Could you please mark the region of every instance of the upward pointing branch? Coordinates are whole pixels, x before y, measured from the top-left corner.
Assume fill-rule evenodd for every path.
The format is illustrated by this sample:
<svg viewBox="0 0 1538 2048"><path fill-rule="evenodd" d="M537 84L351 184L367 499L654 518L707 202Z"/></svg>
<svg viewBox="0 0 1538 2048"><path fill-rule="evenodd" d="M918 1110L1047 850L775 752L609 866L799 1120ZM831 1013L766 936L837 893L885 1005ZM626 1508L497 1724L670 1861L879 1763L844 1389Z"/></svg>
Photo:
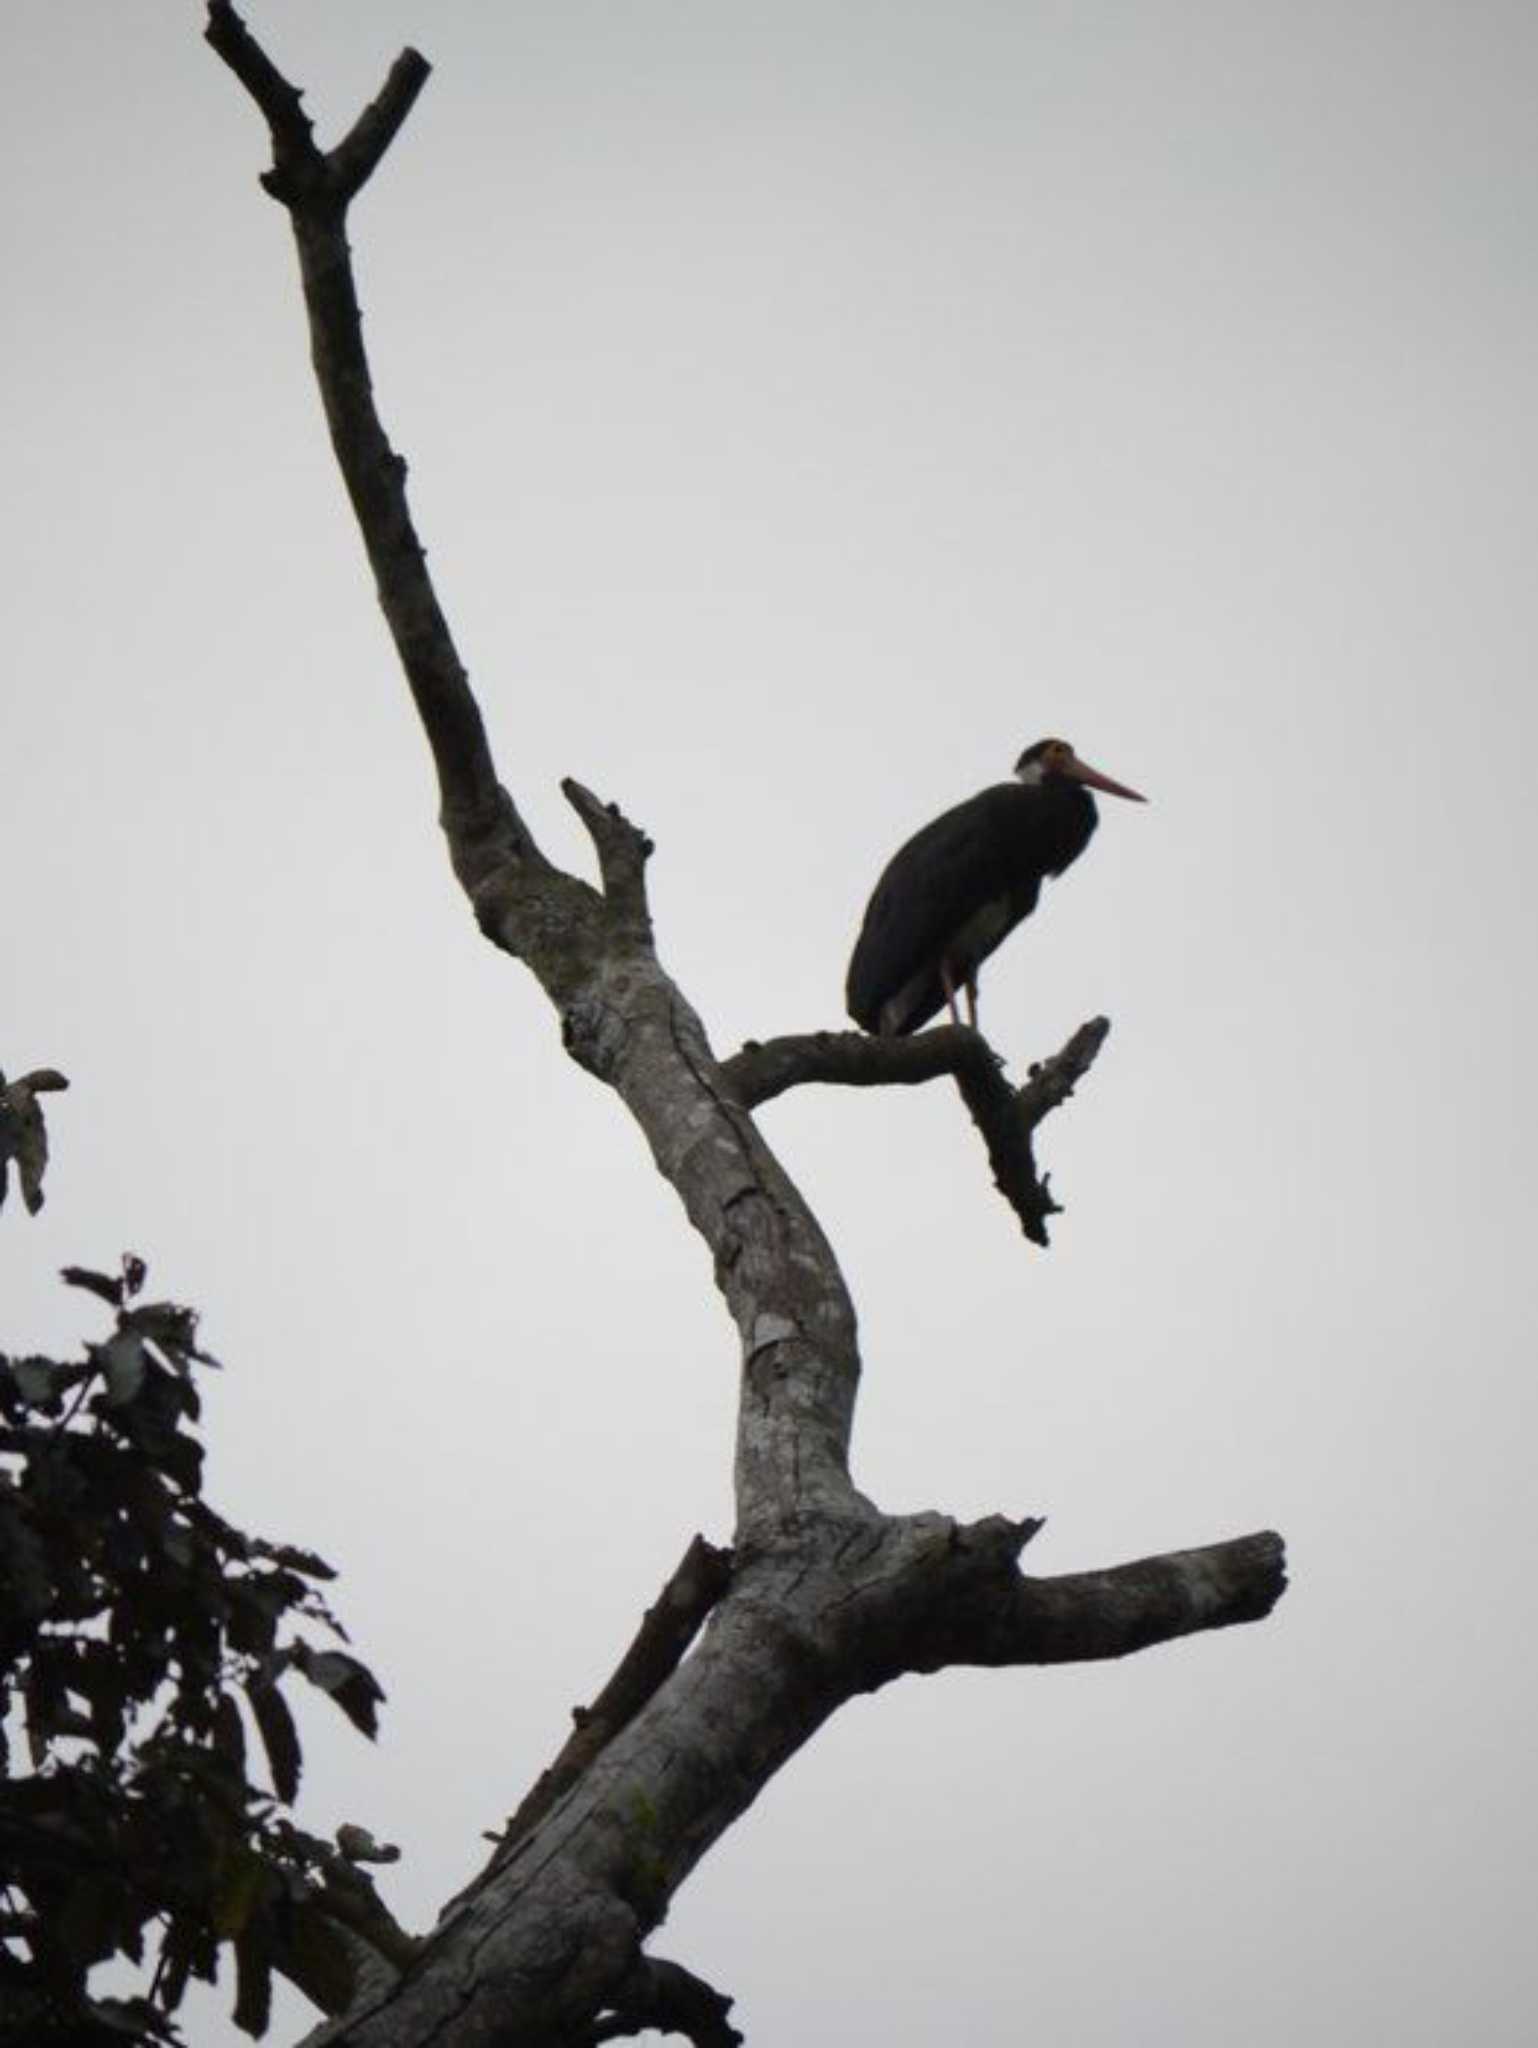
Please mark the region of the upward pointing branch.
<svg viewBox="0 0 1538 2048"><path fill-rule="evenodd" d="M416 49L408 47L397 58L379 95L360 113L351 130L331 154L330 161L349 200L366 183L406 119L432 68Z"/></svg>
<svg viewBox="0 0 1538 2048"><path fill-rule="evenodd" d="M281 170L321 160L312 138L312 125L302 110L302 93L283 77L251 35L229 0L209 0L205 38L246 88L268 121L274 144L275 168Z"/></svg>
<svg viewBox="0 0 1538 2048"><path fill-rule="evenodd" d="M433 753L445 826L461 880L470 888L494 863L510 855L544 865L531 836L497 779L480 712L435 592L407 502L405 461L392 449L375 406L345 228L347 207L393 141L430 72L425 59L409 48L396 61L383 88L334 151L319 150L300 96L253 39L229 0L209 0L206 40L244 85L267 121L275 157L263 187L289 211L296 239L314 364L333 446L368 552L381 605Z"/></svg>
<svg viewBox="0 0 1538 2048"><path fill-rule="evenodd" d="M847 1453L858 1372L854 1311L835 1259L812 1212L722 1080L702 1025L655 957L643 879L650 842L619 812L570 779L563 788L598 852L602 890L556 868L539 851L497 778L482 720L435 595L406 501L404 464L390 446L376 412L344 225L349 198L403 120L426 69L409 51L344 143L328 155L317 148L295 90L256 45L228 0L209 0L208 39L265 114L275 159L263 185L289 212L298 248L314 365L335 450L377 579L379 596L438 769L445 832L456 871L488 938L528 963L559 1010L566 1050L622 1097L713 1255L718 1286L736 1326L752 1398L739 1409L738 1528L763 1532L807 1511L844 1511L852 1498Z"/></svg>

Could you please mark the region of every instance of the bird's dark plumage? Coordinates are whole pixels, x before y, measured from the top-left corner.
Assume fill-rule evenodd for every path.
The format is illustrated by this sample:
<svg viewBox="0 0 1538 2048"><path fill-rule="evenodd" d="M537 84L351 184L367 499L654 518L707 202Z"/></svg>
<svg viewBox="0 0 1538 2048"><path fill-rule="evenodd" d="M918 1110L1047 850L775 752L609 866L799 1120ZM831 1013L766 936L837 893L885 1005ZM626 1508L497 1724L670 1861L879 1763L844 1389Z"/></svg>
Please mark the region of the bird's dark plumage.
<svg viewBox="0 0 1538 2048"><path fill-rule="evenodd" d="M890 860L870 900L849 966L846 987L848 1013L866 1030L884 1035L910 1034L948 1004L959 1021L954 995L967 989L975 1018L976 977L981 964L1035 907L1044 878L1059 875L1083 852L1096 828L1097 808L1087 783L1129 798L1137 794L1082 764L1064 742L1049 739L1027 750L1016 767L1019 781L990 787L926 825Z"/></svg>

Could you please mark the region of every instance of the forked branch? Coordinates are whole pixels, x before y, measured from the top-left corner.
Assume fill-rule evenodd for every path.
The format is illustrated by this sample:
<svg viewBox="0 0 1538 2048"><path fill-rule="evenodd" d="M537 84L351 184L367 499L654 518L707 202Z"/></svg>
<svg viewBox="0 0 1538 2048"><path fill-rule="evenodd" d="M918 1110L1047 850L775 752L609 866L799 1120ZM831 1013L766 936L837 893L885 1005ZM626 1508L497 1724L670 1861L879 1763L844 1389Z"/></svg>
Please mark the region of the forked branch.
<svg viewBox="0 0 1538 2048"><path fill-rule="evenodd" d="M978 1030L953 1024L894 1039L851 1032L785 1036L763 1043L751 1041L722 1065L722 1073L743 1105L750 1109L796 1086L817 1083L859 1087L919 1084L949 1073L954 1079L988 1151L996 1186L1015 1212L1029 1240L1047 1246L1046 1219L1061 1210L1035 1160L1033 1136L1043 1119L1066 1100L1094 1062L1109 1033L1109 1020L1099 1016L1081 1025L1059 1052L1031 1068L1028 1080L1017 1090L1005 1080L1002 1061Z"/></svg>
<svg viewBox="0 0 1538 2048"><path fill-rule="evenodd" d="M314 366L334 450L374 570L379 599L435 758L444 824L460 876L470 888L498 858L540 859L532 838L497 780L479 708L434 589L407 502L405 462L392 449L376 409L346 234L347 207L398 132L430 71L424 59L409 49L398 59L383 90L334 151L319 150L299 92L279 73L228 0L209 0L206 39L244 85L267 120L275 160L262 185L290 214L296 239Z"/></svg>

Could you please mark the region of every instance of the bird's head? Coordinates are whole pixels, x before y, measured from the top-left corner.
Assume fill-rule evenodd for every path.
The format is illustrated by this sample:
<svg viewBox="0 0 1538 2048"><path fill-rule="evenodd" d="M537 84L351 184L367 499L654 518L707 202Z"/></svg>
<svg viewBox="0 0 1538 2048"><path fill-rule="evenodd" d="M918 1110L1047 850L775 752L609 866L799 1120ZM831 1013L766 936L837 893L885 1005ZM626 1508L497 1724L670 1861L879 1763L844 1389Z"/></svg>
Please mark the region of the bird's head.
<svg viewBox="0 0 1538 2048"><path fill-rule="evenodd" d="M1068 742L1055 738L1048 738L1037 742L1023 752L1016 764L1015 774L1026 786L1037 786L1051 779L1070 780L1102 792L1138 802L1147 801L1140 793L1110 778L1082 761Z"/></svg>

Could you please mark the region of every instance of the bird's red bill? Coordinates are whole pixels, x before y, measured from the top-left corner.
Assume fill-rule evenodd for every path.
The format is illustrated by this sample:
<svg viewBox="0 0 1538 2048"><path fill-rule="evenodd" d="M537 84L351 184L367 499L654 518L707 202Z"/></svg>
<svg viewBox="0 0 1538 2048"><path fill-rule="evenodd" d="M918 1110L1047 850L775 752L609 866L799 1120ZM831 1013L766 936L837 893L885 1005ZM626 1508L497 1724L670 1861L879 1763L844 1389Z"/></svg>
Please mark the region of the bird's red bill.
<svg viewBox="0 0 1538 2048"><path fill-rule="evenodd" d="M1110 778L1075 756L1065 771L1069 776L1094 789L1126 799L1141 802L1148 801L1139 792Z"/></svg>

